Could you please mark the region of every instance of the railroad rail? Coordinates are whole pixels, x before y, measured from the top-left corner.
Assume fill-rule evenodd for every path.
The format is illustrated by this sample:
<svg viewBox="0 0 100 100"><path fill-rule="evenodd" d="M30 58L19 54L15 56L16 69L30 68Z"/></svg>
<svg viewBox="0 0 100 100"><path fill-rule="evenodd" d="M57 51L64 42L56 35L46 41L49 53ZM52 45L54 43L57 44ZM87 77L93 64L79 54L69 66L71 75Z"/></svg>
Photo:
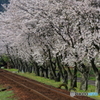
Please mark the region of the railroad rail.
<svg viewBox="0 0 100 100"><path fill-rule="evenodd" d="M38 83L40 82L35 81L19 75L6 71L2 69L0 69L0 74L1 76L6 78L14 82L19 85L23 86L22 87L27 89L33 92L33 94L37 94L39 97L40 98L41 96L42 99L40 100L80 100L74 97L72 97L60 91L53 89L49 87L47 87L41 84Z"/></svg>

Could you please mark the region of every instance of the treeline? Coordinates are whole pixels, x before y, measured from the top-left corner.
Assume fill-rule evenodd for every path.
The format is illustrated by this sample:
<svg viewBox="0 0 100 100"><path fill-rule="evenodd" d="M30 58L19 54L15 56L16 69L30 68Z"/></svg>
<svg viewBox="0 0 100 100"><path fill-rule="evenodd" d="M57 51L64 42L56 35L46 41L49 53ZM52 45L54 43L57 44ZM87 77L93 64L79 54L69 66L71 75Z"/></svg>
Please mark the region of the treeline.
<svg viewBox="0 0 100 100"><path fill-rule="evenodd" d="M57 0L24 0L20 1L16 0L11 0L10 8L8 10L5 14L8 17L3 20L4 15L2 18L3 21L0 22L2 26L1 31L3 34L7 34L6 40L2 38L2 40L6 48L6 53L8 56L13 67L19 70L19 71L28 72L34 72L36 75L52 79L56 81L61 81L65 84L67 85L68 83L68 76L70 76L70 81L71 79L70 85L72 88L77 87L77 72L80 72L82 74L82 78L81 85L80 89L85 90L89 89L88 88L88 77L89 79L91 69L93 70L96 78L96 90L99 94L100 92L100 72L98 68L98 65L100 65L100 9L98 9L90 5L90 2L86 4L87 3L81 2L82 3L73 2L66 0L59 1ZM8 34L10 33L11 35Z"/></svg>

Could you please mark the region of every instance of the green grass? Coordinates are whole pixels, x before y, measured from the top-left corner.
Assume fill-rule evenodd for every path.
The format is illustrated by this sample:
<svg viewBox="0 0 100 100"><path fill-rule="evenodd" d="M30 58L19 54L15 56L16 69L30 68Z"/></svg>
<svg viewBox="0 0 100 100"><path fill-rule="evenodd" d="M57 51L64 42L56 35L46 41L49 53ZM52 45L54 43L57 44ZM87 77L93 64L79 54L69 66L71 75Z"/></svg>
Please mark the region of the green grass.
<svg viewBox="0 0 100 100"><path fill-rule="evenodd" d="M5 69L5 70L13 72L18 72L18 69Z"/></svg>
<svg viewBox="0 0 100 100"><path fill-rule="evenodd" d="M4 91L0 92L0 100L18 100L14 98L13 99L14 94L13 91ZM0 89L2 89L3 88L0 84Z"/></svg>
<svg viewBox="0 0 100 100"><path fill-rule="evenodd" d="M48 85L50 85L56 87L57 87L61 84L63 83L61 82L56 82L53 80L52 80L42 77L37 76L33 73L24 73L18 72L20 73L16 73L22 76L24 76L32 79L38 81L42 83L44 83ZM80 85L79 81L78 83L77 81L77 86L79 87L76 88L76 92L94 92L95 90L95 86L91 85L88 85L88 89L89 90L85 91L79 89ZM16 72L19 70L15 69L5 69L12 72L14 71ZM95 100L100 100L100 96L95 96L92 98L95 98ZM68 83L68 88L70 88L70 80ZM64 89L64 87L61 88Z"/></svg>
<svg viewBox="0 0 100 100"><path fill-rule="evenodd" d="M30 73L26 72L28 73L23 73L19 72L18 74L22 76L24 76L32 79L38 81L42 83L44 83L48 85L50 85L56 87L57 87L61 84L63 83L61 82L56 82L53 80L48 79L43 77L37 76L33 73ZM91 85L88 86L89 88L87 92L94 92L95 90L95 86ZM86 92L82 90L79 90L80 84L80 82L77 82L78 89L77 87L76 90L76 91L80 92L78 91L82 92ZM5 69L12 72L14 71L17 72L19 70L15 69ZM68 87L70 88L70 80L68 83ZM63 88L64 90L64 87Z"/></svg>
<svg viewBox="0 0 100 100"><path fill-rule="evenodd" d="M100 100L100 95L98 96L92 96L92 98L94 98L96 100Z"/></svg>

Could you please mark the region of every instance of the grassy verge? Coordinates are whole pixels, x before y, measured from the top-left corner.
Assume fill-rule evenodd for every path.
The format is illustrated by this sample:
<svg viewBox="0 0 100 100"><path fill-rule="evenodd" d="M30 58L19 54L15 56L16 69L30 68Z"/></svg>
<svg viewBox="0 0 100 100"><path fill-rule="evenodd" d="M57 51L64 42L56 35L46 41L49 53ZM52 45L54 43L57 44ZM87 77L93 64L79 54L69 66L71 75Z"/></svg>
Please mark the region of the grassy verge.
<svg viewBox="0 0 100 100"><path fill-rule="evenodd" d="M93 96L90 98L94 98L96 100L100 100L100 95L98 96Z"/></svg>
<svg viewBox="0 0 100 100"><path fill-rule="evenodd" d="M42 83L44 83L48 85L50 85L56 87L57 87L61 84L63 83L61 82L56 82L53 80L48 79L43 77L37 76L33 73L30 73L26 72L28 73L24 73L18 72L20 73L16 73L22 76L24 76L32 79L38 81ZM95 90L95 86L89 85L89 88L87 92L94 92ZM77 84L78 88L76 88L76 91L80 92L78 91L82 92L86 92L82 90L79 90L80 84L80 82L76 82L79 84ZM17 69L5 69L12 72L17 72ZM70 80L68 83L68 87L70 88ZM62 87L63 89L65 88L63 87Z"/></svg>
<svg viewBox="0 0 100 100"><path fill-rule="evenodd" d="M46 83L44 84L50 85L56 87L57 87L61 84L63 83L61 82L56 82L53 80L52 80L42 77L37 76L33 73L23 73L19 72L18 74L22 76L23 76L33 79L42 83ZM79 89L80 87L80 82L77 82L77 86L79 87L76 88L76 92L94 92L95 90L95 86L91 85L88 85L88 89L89 90L85 91ZM17 72L17 70L15 69L5 69L12 72ZM100 100L100 96L94 96L93 98L96 100ZM68 83L68 88L70 88L70 80ZM64 87L61 88L64 89ZM91 96L91 98L92 98L92 97Z"/></svg>
<svg viewBox="0 0 100 100"><path fill-rule="evenodd" d="M1 92L0 93L0 100L18 100L13 97L14 95L13 91L3 91ZM4 87L0 85L0 89L2 89Z"/></svg>

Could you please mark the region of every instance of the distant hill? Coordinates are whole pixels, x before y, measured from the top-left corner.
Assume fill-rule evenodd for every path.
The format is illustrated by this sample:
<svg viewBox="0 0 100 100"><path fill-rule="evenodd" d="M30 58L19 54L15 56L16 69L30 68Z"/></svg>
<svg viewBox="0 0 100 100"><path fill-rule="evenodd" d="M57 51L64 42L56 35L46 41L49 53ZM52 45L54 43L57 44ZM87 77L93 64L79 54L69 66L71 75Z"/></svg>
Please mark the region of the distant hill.
<svg viewBox="0 0 100 100"><path fill-rule="evenodd" d="M3 12L7 10L2 6L2 4L6 4L6 8L9 3L9 0L0 0L0 12Z"/></svg>

